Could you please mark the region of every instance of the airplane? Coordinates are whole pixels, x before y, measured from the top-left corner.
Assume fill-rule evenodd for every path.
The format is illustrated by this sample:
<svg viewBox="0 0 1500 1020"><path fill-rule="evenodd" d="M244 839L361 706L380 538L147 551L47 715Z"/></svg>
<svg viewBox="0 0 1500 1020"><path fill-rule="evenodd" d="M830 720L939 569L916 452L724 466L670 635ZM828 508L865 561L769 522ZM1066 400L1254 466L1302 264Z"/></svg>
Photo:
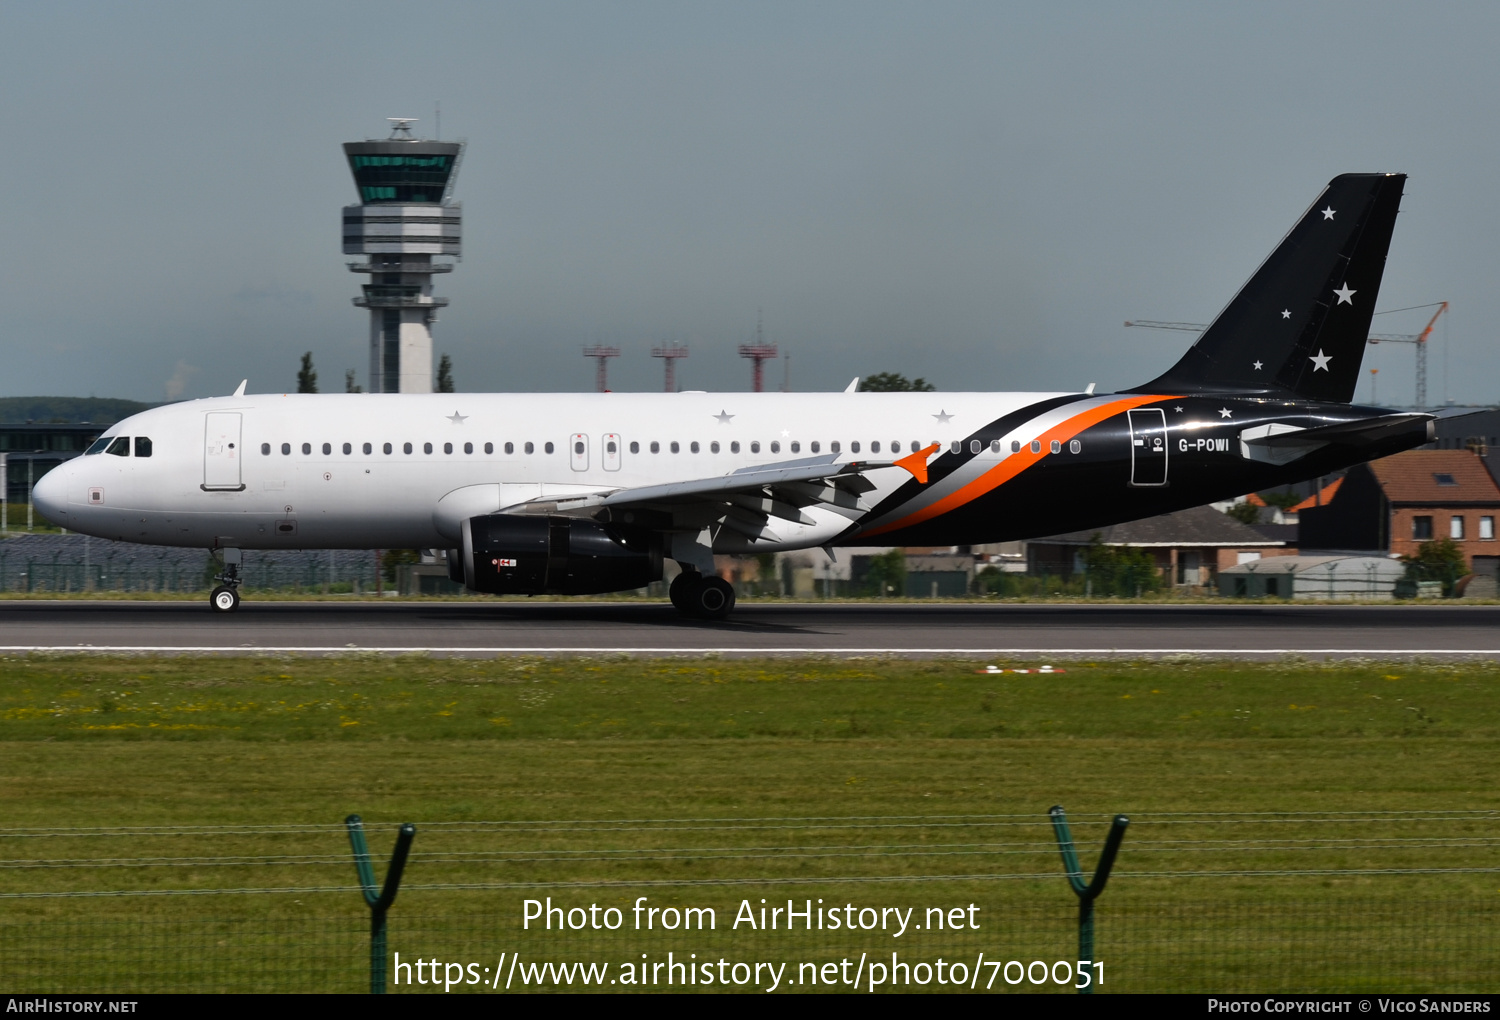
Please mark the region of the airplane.
<svg viewBox="0 0 1500 1020"><path fill-rule="evenodd" d="M43 516L63 528L106 539L211 549L224 563L209 604L220 613L237 609L244 549L445 548L451 577L477 593L574 595L638 589L663 576L664 559L680 565L669 600L689 618L723 620L735 606L734 588L715 573L714 555L865 545L979 544L1097 528L1304 480L1430 442L1434 416L1351 404L1405 179L1403 174L1346 174L1335 178L1176 365L1144 385L1117 392L858 392L854 383L843 393L331 394L235 394L156 407L114 424L82 455L52 470L35 485L34 503Z"/></svg>

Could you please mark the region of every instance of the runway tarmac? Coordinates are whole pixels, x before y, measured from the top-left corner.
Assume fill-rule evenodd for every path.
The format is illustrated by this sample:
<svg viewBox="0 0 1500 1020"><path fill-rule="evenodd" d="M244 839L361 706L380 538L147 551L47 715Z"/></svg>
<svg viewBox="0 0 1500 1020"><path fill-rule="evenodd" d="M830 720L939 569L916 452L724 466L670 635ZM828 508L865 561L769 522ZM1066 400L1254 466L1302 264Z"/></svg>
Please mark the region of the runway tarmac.
<svg viewBox="0 0 1500 1020"><path fill-rule="evenodd" d="M1059 658L1193 654L1231 657L1437 656L1500 659L1500 606L1430 605L1353 606L1243 605L783 604L743 604L726 623L687 621L665 604L589 602L244 602L236 614L214 615L204 602L0 601L0 654L75 651L114 653L332 654L364 651L482 656L627 653L647 655L718 654L743 656L804 654Z"/></svg>

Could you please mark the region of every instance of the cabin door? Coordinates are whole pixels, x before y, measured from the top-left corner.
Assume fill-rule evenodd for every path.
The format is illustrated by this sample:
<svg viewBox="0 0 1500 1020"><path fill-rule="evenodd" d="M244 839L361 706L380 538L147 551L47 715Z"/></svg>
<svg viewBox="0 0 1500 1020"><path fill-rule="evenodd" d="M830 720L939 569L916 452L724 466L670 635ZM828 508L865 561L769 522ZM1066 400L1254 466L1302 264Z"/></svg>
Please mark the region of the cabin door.
<svg viewBox="0 0 1500 1020"><path fill-rule="evenodd" d="M1164 410L1159 408L1132 409L1128 412L1131 440L1131 486L1161 486L1167 484L1168 474L1167 434Z"/></svg>
<svg viewBox="0 0 1500 1020"><path fill-rule="evenodd" d="M202 488L207 491L239 491L244 489L241 471L242 452L241 433L242 414L235 412L208 412L205 416L204 476Z"/></svg>

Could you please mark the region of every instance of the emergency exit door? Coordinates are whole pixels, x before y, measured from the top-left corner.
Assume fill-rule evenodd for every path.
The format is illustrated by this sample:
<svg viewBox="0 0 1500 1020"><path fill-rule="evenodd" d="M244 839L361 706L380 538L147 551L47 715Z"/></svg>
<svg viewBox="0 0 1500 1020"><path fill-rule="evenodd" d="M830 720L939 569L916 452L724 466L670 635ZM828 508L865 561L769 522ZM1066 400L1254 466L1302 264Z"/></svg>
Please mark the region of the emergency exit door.
<svg viewBox="0 0 1500 1020"><path fill-rule="evenodd" d="M589 465L588 436L580 433L571 435L569 439L571 469L577 472L588 471Z"/></svg>
<svg viewBox="0 0 1500 1020"><path fill-rule="evenodd" d="M1128 410L1131 444L1131 486L1160 486L1168 483L1168 449L1164 410L1159 408Z"/></svg>
<svg viewBox="0 0 1500 1020"><path fill-rule="evenodd" d="M241 472L242 451L241 436L241 414L237 412L210 412L205 415L204 476L202 488L207 491L239 491L244 489Z"/></svg>

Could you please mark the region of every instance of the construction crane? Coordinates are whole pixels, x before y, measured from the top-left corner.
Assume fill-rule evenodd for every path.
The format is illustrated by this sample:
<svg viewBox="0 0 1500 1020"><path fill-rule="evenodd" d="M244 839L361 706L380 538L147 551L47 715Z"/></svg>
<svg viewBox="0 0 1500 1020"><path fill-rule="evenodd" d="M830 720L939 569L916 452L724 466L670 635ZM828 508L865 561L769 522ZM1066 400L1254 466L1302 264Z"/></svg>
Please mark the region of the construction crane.
<svg viewBox="0 0 1500 1020"><path fill-rule="evenodd" d="M1416 367L1415 406L1420 409L1427 408L1427 344L1438 320L1449 308L1449 302L1443 301L1421 305L1374 313L1379 315L1431 308L1437 309L1419 334L1398 334L1370 333L1368 339L1368 344L1389 343L1402 343L1416 345ZM1144 320L1131 320L1124 323L1125 327L1132 327L1195 332L1200 333L1209 327L1205 324Z"/></svg>
<svg viewBox="0 0 1500 1020"><path fill-rule="evenodd" d="M665 363L665 377L664 392L676 392L675 367L676 360L687 357L689 353L688 347L670 343L665 345L652 348L651 357L663 359Z"/></svg>

